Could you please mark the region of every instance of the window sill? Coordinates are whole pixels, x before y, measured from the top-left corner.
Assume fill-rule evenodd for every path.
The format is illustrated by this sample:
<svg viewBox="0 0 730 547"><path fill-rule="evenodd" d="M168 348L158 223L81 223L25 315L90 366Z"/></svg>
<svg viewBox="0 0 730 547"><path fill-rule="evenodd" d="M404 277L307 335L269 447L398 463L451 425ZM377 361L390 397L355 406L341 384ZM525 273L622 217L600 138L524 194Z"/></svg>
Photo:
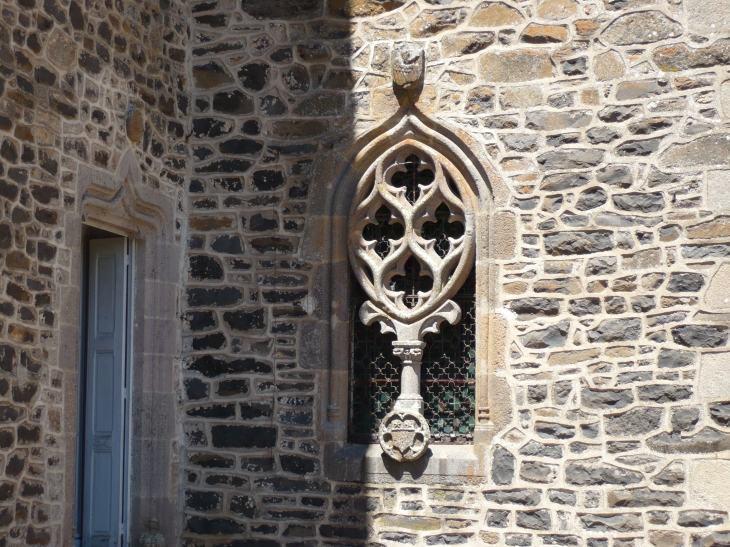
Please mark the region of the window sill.
<svg viewBox="0 0 730 547"><path fill-rule="evenodd" d="M439 477L438 482L444 484L478 481L487 475L484 471L484 458L475 445L431 445L426 455L414 462L399 463L384 455L379 444L360 445L356 444L348 444L340 445L332 444L328 446L325 464L328 478L332 480L377 483L406 480L417 482L434 482L434 477Z"/></svg>

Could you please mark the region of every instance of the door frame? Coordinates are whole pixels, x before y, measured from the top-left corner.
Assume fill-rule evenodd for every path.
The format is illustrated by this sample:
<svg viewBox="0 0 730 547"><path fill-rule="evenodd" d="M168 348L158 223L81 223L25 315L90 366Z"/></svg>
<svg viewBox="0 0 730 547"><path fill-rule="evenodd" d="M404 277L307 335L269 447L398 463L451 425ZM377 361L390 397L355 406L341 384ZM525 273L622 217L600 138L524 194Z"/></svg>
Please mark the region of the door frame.
<svg viewBox="0 0 730 547"><path fill-rule="evenodd" d="M104 230L111 236L124 238L124 248L125 268L123 342L122 354L123 368L123 395L121 401L123 406L122 427L122 440L123 452L120 477L120 509L119 536L122 540L118 547L124 547L129 544L131 503L130 489L132 445L132 421L134 336L132 336L135 312L136 253L137 249L136 241L125 234ZM79 364L77 404L77 447L76 476L74 497L76 510L74 517L74 547L84 547L83 538L85 519L84 511L85 493L85 445L87 433L86 416L87 403L88 357L87 351L88 331L89 326L88 315L90 280L89 269L91 265L90 244L91 240L107 238L94 237L90 231L95 226L88 224L82 224L83 258L81 277L81 290L82 300L80 308Z"/></svg>
<svg viewBox="0 0 730 547"><path fill-rule="evenodd" d="M63 526L59 531L61 547L72 547L75 543L77 469L78 450L79 366L82 357L81 346L85 252L83 232L84 225L99 228L134 240L135 256L132 265L135 298L129 339L132 343L129 409L132 417L127 431L130 438L127 471L128 494L127 511L128 543L135 544L151 518L157 518L161 532L169 544L177 544L182 525L179 464L182 450L179 441L179 409L177 403L181 344L180 313L184 252L184 224L176 207L176 189L152 186L141 172L136 151L129 147L117 161L115 173L82 164L78 166L75 207L66 212L63 245L70 251L65 276L59 276L56 295L63 313L59 316L57 364L64 382L63 413L61 423L53 432L64 455L61 470L63 474ZM160 417L153 425L142 418L149 415Z"/></svg>

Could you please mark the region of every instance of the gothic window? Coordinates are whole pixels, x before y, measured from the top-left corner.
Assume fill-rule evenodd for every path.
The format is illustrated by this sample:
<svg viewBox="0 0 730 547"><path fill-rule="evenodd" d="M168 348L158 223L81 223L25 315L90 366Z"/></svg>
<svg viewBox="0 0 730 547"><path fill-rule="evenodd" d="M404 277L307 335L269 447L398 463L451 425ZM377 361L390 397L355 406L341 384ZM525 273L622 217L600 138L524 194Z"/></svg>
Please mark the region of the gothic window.
<svg viewBox="0 0 730 547"><path fill-rule="evenodd" d="M428 147L409 144L398 147L380 160L361 181L350 217L349 251L354 278L351 285L352 347L350 398L350 441L355 442L379 442L388 455L399 461L413 461L424 453L429 443L469 443L473 437L475 421L475 327L474 219L471 190L451 162Z"/></svg>

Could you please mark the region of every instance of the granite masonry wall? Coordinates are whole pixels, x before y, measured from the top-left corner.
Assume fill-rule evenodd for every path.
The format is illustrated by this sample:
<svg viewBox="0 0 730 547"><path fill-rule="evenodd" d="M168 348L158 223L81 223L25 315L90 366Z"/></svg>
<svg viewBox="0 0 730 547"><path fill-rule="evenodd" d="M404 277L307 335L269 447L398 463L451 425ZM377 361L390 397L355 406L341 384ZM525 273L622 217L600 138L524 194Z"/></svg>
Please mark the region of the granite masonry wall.
<svg viewBox="0 0 730 547"><path fill-rule="evenodd" d="M437 0L296 2L216 0L192 3L193 128L189 190L184 332L183 544L189 547L351 545L557 545L595 547L728 545L728 490L707 478L728 477L730 438L728 371L728 265L730 229L726 191L730 155L727 8L710 1L621 0L465 1ZM510 196L495 211L517 220L513 255L499 264L497 315L509 324L505 362L493 364L510 387L509 400L492 410L508 417L493 437L483 477L418 476L407 473L350 483L328 480L324 402L328 377L311 358L311 321L319 318L328 295L318 294L323 265L306 249L322 240L319 221L309 215L338 182L317 180L313 167L321 155L344 156L357 139L399 112L390 77L390 50L401 40L421 43L426 52L425 84L415 107L439 123L465 131L509 183Z"/></svg>
<svg viewBox="0 0 730 547"><path fill-rule="evenodd" d="M132 150L139 164L142 186L180 201L186 172L189 93L185 59L188 41L185 2L128 0L10 0L0 5L0 204L0 398L0 545L73 545L78 377L78 341L82 246L80 224L76 220L80 201L79 175L84 169L113 177L125 151ZM178 238L184 222L178 221Z"/></svg>
<svg viewBox="0 0 730 547"><path fill-rule="evenodd" d="M147 186L179 204L173 232L187 247L179 307L182 367L171 372L180 383L179 490L180 523L161 522L169 546L202 547L353 545L476 545L610 547L718 547L730 544L730 263L730 74L730 12L721 0L300 0L109 1L13 0L0 7L0 268L0 545L69 545L73 536L73 469L76 423L67 397L76 397L77 351L59 343L60 293L79 291L78 234L68 234L65 218L77 209L79 173L87 167L114 174L124 152L132 148ZM326 395L330 378L321 360L332 342L318 327L329 312L321 218L316 215L339 181L323 179L322 158L346 158L362 136L402 114L390 77L390 50L400 41L419 42L426 52L425 84L412 108L442 125L460 130L506 181L510 194L495 198L495 229L515 237L495 258L493 318L507 326L502 360L490 364L509 396L491 401L495 425L480 472L470 477L400 473L334 481L327 469ZM149 411L141 416L152 425L163 418Z"/></svg>

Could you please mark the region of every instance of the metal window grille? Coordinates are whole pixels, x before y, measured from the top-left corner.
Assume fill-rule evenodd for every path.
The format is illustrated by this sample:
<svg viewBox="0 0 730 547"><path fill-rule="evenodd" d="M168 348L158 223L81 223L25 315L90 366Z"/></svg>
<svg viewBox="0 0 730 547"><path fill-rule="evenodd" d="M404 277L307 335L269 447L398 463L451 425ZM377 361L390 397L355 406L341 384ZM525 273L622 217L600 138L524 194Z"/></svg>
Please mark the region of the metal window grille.
<svg viewBox="0 0 730 547"><path fill-rule="evenodd" d="M453 299L462 309L462 320L456 325L442 324L440 333L427 335L421 372L421 394L424 399L424 414L431 427L432 443L469 443L473 440L475 397L475 274L473 269L470 275ZM377 432L382 418L391 410L400 391L400 360L391 353L395 334L382 334L377 323L366 327L359 319L359 308L368 298L353 275L351 286L352 334L350 434L350 442L369 443L377 442ZM426 223L422 230L422 238L436 239L435 250L443 256L448 252L448 237L460 237L465 230L460 222L449 222L450 212L444 204L436 210L436 222ZM377 224L369 224L363 232L363 238L377 241L376 251L384 257L390 251L390 241L402 237L404 228L391 218L387 208L383 207L376 215ZM406 262L405 275L393 278L393 289L405 291L407 300L419 290L428 290L432 281L429 277L420 275L420 268L415 258ZM401 185L416 189L419 182L423 183L424 172L417 172L418 160L409 158L408 171L405 175L413 175Z"/></svg>

